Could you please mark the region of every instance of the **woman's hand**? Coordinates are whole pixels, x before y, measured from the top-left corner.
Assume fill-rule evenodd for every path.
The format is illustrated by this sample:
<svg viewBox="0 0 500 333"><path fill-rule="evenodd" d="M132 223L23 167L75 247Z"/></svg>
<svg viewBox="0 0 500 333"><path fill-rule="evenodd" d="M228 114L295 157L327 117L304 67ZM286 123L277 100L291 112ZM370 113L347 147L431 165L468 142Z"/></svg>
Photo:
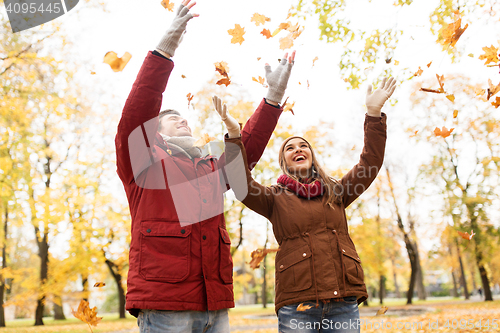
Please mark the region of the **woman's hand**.
<svg viewBox="0 0 500 333"><path fill-rule="evenodd" d="M182 40L183 35L185 31L188 21L194 17L200 16L197 14L192 14L188 11L196 4L196 2L190 3L191 0L184 0L178 8L174 19L171 25L162 38L159 44L157 45L156 50L168 58L172 57L174 54L176 49Z"/></svg>
<svg viewBox="0 0 500 333"><path fill-rule="evenodd" d="M372 85L369 85L367 91L366 100L367 114L370 116L381 117L381 110L384 104L390 97L393 93L396 87L396 80L392 77L387 80L387 78L383 79L379 87L372 93Z"/></svg>
<svg viewBox="0 0 500 333"><path fill-rule="evenodd" d="M289 58L287 52L276 69L272 72L270 65L267 63L265 64L266 78L269 88L266 98L267 101L274 105L278 105L281 101L284 95L294 62L295 54L294 50ZM287 62L287 56L288 58L288 65Z"/></svg>
<svg viewBox="0 0 500 333"><path fill-rule="evenodd" d="M229 138L235 138L240 136L240 126L236 119L227 113L227 108L226 104L222 104L221 100L218 96L214 95L212 98L215 110L220 114L221 120L225 123L228 133Z"/></svg>

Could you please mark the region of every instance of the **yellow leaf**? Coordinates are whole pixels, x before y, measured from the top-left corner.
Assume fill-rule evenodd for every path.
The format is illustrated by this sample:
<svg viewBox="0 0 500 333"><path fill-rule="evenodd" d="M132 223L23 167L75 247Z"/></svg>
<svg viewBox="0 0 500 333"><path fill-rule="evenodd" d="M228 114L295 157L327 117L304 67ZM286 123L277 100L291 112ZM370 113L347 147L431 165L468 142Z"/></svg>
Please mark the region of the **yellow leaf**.
<svg viewBox="0 0 500 333"><path fill-rule="evenodd" d="M313 67L315 63L318 59L317 55L313 60L312 65Z"/></svg>
<svg viewBox="0 0 500 333"><path fill-rule="evenodd" d="M279 29L283 30L287 30L291 25L291 23L290 22L286 22L284 23L280 23L279 28Z"/></svg>
<svg viewBox="0 0 500 333"><path fill-rule="evenodd" d="M103 62L109 64L111 68L114 72L119 72L123 70L131 58L132 56L129 52L125 52L125 54L120 58L118 58L116 53L112 51L106 53L104 57Z"/></svg>
<svg viewBox="0 0 500 333"><path fill-rule="evenodd" d="M415 76L420 76L423 72L423 71L420 66L419 67L418 71L413 75Z"/></svg>
<svg viewBox="0 0 500 333"><path fill-rule="evenodd" d="M106 286L105 285L105 283L103 282L96 282L94 285L94 287L98 287L98 288Z"/></svg>
<svg viewBox="0 0 500 333"><path fill-rule="evenodd" d="M301 303L297 306L296 311L298 311L302 312L307 310L313 307L310 305L303 305L303 303Z"/></svg>
<svg viewBox="0 0 500 333"><path fill-rule="evenodd" d="M278 28L272 33L271 37L273 37L277 35L282 29Z"/></svg>
<svg viewBox="0 0 500 333"><path fill-rule="evenodd" d="M239 24L235 24L235 28L234 29L230 29L229 28L228 33L232 36L231 43L235 44L238 43L241 45L244 40L243 35L245 34L245 30Z"/></svg>
<svg viewBox="0 0 500 333"><path fill-rule="evenodd" d="M281 38L280 39L280 49L284 50L287 49L291 48L293 45L293 40L292 35L294 34L289 34L288 36Z"/></svg>
<svg viewBox="0 0 500 333"><path fill-rule="evenodd" d="M495 101L490 103L492 104L495 108L498 108L500 105L500 97L497 96Z"/></svg>
<svg viewBox="0 0 500 333"><path fill-rule="evenodd" d="M279 251L279 247L278 249L258 249L254 251L252 251L251 256L251 261L249 264L252 269L255 269L260 267L260 263L268 253L272 252L276 252Z"/></svg>
<svg viewBox="0 0 500 333"><path fill-rule="evenodd" d="M457 19L456 21L450 24L445 24L439 31L442 38L440 41L444 46L450 44L453 48L460 37L467 28L468 24L465 25L464 28L461 28L461 19L457 12L455 12Z"/></svg>
<svg viewBox="0 0 500 333"><path fill-rule="evenodd" d="M97 73L93 71L90 72L91 75L95 75Z"/></svg>
<svg viewBox="0 0 500 333"><path fill-rule="evenodd" d="M224 61L220 61L222 62L218 62L214 63L215 67L216 67L216 71L223 76L228 77L228 64Z"/></svg>
<svg viewBox="0 0 500 333"><path fill-rule="evenodd" d="M175 3L173 3L168 0L162 0L161 3L162 6L166 9L172 12L173 12L174 4Z"/></svg>
<svg viewBox="0 0 500 333"><path fill-rule="evenodd" d="M487 97L487 101L488 100L499 91L500 91L500 82L496 87L492 82L490 78L488 81L489 85Z"/></svg>
<svg viewBox="0 0 500 333"><path fill-rule="evenodd" d="M455 98L456 97L452 94L448 95L446 95L446 98L450 100L452 102L454 102Z"/></svg>
<svg viewBox="0 0 500 333"><path fill-rule="evenodd" d="M490 63L495 63L499 62L498 54L499 52L498 48L497 48L492 45L491 47L483 47L482 49L485 53L479 56L480 61L481 60L485 60L485 61L484 65L488 65Z"/></svg>
<svg viewBox="0 0 500 333"><path fill-rule="evenodd" d="M271 19L263 15L256 13L255 12L251 19L251 22L255 22L255 25L258 26L261 24L263 24L267 21L271 21L269 20Z"/></svg>
<svg viewBox="0 0 500 333"><path fill-rule="evenodd" d="M97 326L97 325L102 318L103 317L97 317L97 308L95 307L91 309L89 308L89 304L86 300L81 300L81 301L77 310L78 311L71 310L72 314L77 318L88 324L90 329L91 324L93 326Z"/></svg>
<svg viewBox="0 0 500 333"><path fill-rule="evenodd" d="M388 307L384 306L382 306L377 312L376 316L377 314L377 316L382 315L386 313L388 309Z"/></svg>
<svg viewBox="0 0 500 333"><path fill-rule="evenodd" d="M295 102L289 103L287 103L288 99L289 98L287 98L284 103L283 108L283 112L285 112L289 111L294 115L293 107L294 107Z"/></svg>
<svg viewBox="0 0 500 333"><path fill-rule="evenodd" d="M208 134L204 133L201 138L196 141L193 145L193 146L198 147L202 147L212 141L216 140L216 138L212 137L211 138Z"/></svg>
<svg viewBox="0 0 500 333"><path fill-rule="evenodd" d="M399 65L399 61L398 60L394 60L394 64L395 66Z"/></svg>
<svg viewBox="0 0 500 333"><path fill-rule="evenodd" d="M252 77L252 80L263 85L263 86L267 87L268 86L264 84L265 80L263 77L259 76L258 79L254 77Z"/></svg>
<svg viewBox="0 0 500 333"><path fill-rule="evenodd" d="M458 110L454 110L453 114L453 118L457 118L458 114Z"/></svg>

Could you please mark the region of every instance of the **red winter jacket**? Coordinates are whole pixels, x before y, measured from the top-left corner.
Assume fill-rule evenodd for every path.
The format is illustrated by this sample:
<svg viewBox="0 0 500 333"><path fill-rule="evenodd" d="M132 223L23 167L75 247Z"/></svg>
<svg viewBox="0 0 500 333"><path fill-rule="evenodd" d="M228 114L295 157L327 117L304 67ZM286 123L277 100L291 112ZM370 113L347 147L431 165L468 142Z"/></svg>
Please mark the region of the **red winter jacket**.
<svg viewBox="0 0 500 333"><path fill-rule="evenodd" d="M132 221L126 301L126 309L136 317L140 309L171 310L193 310L197 311L216 310L234 307L232 268L232 259L230 253L230 239L225 225L222 194L226 189L226 179L221 171L224 167L224 155L219 159L212 156L192 160L186 156L172 152L157 132L162 96L174 65L172 61L149 52L140 70L124 107L116 136L117 172L124 185L129 204ZM249 164L253 166L260 158L276 125L282 109L268 104L263 100L242 131L242 141L246 147Z"/></svg>

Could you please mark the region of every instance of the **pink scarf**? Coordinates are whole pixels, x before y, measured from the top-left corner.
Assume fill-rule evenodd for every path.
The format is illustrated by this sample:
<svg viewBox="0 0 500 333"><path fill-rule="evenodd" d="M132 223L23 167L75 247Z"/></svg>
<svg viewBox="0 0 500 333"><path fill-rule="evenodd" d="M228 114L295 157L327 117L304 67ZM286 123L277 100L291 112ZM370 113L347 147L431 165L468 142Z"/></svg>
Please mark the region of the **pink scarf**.
<svg viewBox="0 0 500 333"><path fill-rule="evenodd" d="M322 183L318 180L310 184L305 184L297 181L293 179L288 176L283 174L278 178L277 183L282 185L292 191L297 195L304 198L310 199L322 195L324 191L324 187ZM306 182L308 179L305 179Z"/></svg>

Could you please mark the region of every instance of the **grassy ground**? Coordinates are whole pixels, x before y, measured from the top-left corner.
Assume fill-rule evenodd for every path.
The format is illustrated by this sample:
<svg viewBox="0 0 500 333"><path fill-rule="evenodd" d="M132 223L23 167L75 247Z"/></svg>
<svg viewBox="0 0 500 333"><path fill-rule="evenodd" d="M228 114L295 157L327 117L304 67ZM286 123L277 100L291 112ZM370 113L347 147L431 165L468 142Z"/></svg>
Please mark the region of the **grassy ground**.
<svg viewBox="0 0 500 333"><path fill-rule="evenodd" d="M500 326L500 301L484 302L465 301L457 299L431 299L427 301L416 301L415 305L423 305L427 307L434 307L436 311L416 316L405 317L385 316L362 317L364 321L361 332L466 332L500 332L500 328L495 329L491 319L497 319L498 326ZM276 326L277 320L274 314L274 305L269 304L267 309L263 309L261 305L256 305L240 307L230 310L230 324L232 328L232 333L277 333ZM75 318L68 316L67 321L55 321L49 318L44 319L45 326L33 326L34 321L25 319L6 322L8 327L0 329L0 333L33 333L37 332L48 333L87 333L91 331L87 325ZM118 314L105 314L101 323L96 327L91 327L94 333L126 333L138 332L136 319L129 315L127 319L117 319ZM383 305L390 307L407 308L412 306L406 306L404 300L394 300ZM249 319L249 315L257 316L264 315L265 319ZM370 307L379 308L379 304L372 302ZM481 328L477 327L481 319ZM476 328L471 328L471 324L475 324ZM490 327L484 327L488 323ZM387 328L392 325L392 329Z"/></svg>

